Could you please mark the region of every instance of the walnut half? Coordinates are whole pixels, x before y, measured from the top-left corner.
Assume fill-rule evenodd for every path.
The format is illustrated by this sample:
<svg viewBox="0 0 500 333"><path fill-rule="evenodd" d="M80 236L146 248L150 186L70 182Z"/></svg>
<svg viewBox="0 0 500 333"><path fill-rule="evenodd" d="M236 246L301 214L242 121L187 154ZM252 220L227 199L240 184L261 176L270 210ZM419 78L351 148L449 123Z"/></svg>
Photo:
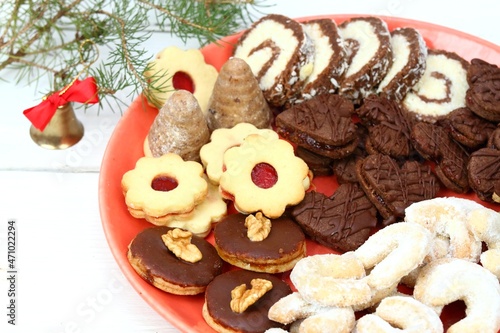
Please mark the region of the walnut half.
<svg viewBox="0 0 500 333"><path fill-rule="evenodd" d="M202 254L200 250L195 245L191 243L192 233L188 231L176 228L169 231L165 234L161 236L164 243L171 252L178 258L189 262L194 263L202 259Z"/></svg>
<svg viewBox="0 0 500 333"><path fill-rule="evenodd" d="M266 218L261 212L257 212L255 216L251 215L251 214L246 217L245 222L245 227L247 227L247 236L250 240L254 242L261 241L267 238L271 230L271 223L270 219Z"/></svg>
<svg viewBox="0 0 500 333"><path fill-rule="evenodd" d="M231 292L231 299L230 306L233 312L240 313L244 312L245 310L259 300L267 291L271 290L273 286L271 281L264 279L251 279L251 288L247 290L246 284L242 284L234 288Z"/></svg>

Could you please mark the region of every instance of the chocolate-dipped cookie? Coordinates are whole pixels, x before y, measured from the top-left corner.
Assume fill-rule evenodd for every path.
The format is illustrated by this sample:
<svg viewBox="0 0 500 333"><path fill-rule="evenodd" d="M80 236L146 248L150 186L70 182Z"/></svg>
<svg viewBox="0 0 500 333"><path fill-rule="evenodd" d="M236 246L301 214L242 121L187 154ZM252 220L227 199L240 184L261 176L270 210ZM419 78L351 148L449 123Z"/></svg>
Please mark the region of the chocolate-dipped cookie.
<svg viewBox="0 0 500 333"><path fill-rule="evenodd" d="M268 312L271 306L282 298L292 293L292 291L289 285L274 275L243 270L233 270L220 275L209 284L205 293L205 300L202 311L203 318L211 328L218 332L231 333L260 333L272 328L287 328L287 326L268 319ZM242 291L249 292L248 298L253 298L255 300L247 309L240 309L241 301L246 295Z"/></svg>
<svg viewBox="0 0 500 333"><path fill-rule="evenodd" d="M438 179L432 172L430 167L415 161L406 161L400 166L396 160L387 155L381 154L370 155L357 163L357 173L360 184L369 199L375 206L383 218L382 225L388 225L395 222L401 221L404 217L404 210L410 205L415 202L433 198L437 195L440 187Z"/></svg>
<svg viewBox="0 0 500 333"><path fill-rule="evenodd" d="M500 150L491 148L482 148L471 154L467 167L468 171L469 183L472 189L481 200L489 202L499 202L500 198Z"/></svg>
<svg viewBox="0 0 500 333"><path fill-rule="evenodd" d="M203 293L210 282L218 275L222 273L224 263L213 246L203 238L192 235L190 243L198 249L202 257L195 261L189 261L175 254L162 237L176 230L182 230L163 226L157 226L145 229L135 236L129 245L127 256L130 263L136 272L145 280L156 287L167 292L180 295L193 295ZM185 244L178 245L184 247Z"/></svg>
<svg viewBox="0 0 500 333"><path fill-rule="evenodd" d="M476 114L488 120L496 122L500 122L500 68L497 66L480 59L472 59L467 74L467 79L470 87L467 91L466 98L466 104Z"/></svg>
<svg viewBox="0 0 500 333"><path fill-rule="evenodd" d="M391 44L390 43L390 34L386 23L378 17L356 17L342 23L339 27L340 34L345 41L349 66L344 76L340 85L339 93L352 101L356 104L360 104L363 98L374 92L376 87L386 75L393 61Z"/></svg>
<svg viewBox="0 0 500 333"><path fill-rule="evenodd" d="M454 141L450 137L444 128L438 125L422 122L418 122L413 126L411 134L413 145L420 155L426 159L436 163L435 171L437 176L446 187L458 193L466 193L469 189L469 184L467 174L467 169L468 155L464 148Z"/></svg>
<svg viewBox="0 0 500 333"><path fill-rule="evenodd" d="M314 176L320 176L331 175L333 172L332 167L333 159L328 157L317 154L305 148L298 146L295 152L296 156L304 160L308 166L311 171L312 171Z"/></svg>
<svg viewBox="0 0 500 333"><path fill-rule="evenodd" d="M352 102L339 95L328 94L318 96L305 102L295 105L279 114L276 118L276 131L284 138L317 154L336 159L344 157L352 153L357 145L358 139L356 132L356 126L351 119L354 109Z"/></svg>
<svg viewBox="0 0 500 333"><path fill-rule="evenodd" d="M364 192L357 183L347 183L339 186L333 195L329 197L319 192L308 192L302 202L298 205L292 208L290 212L293 218L303 229L308 236L315 241L332 249L343 252L351 251L356 249L367 240L377 222L377 210L366 196Z"/></svg>
<svg viewBox="0 0 500 333"><path fill-rule="evenodd" d="M215 226L214 231L215 246L221 258L232 265L245 269L254 271L272 273L284 272L292 269L296 262L306 255L306 247L305 236L301 229L290 218L283 216L276 219L267 219L270 230L268 234L262 239L253 239L249 233L252 226L248 224L251 219L266 219L263 215L254 215L232 214L227 216Z"/></svg>

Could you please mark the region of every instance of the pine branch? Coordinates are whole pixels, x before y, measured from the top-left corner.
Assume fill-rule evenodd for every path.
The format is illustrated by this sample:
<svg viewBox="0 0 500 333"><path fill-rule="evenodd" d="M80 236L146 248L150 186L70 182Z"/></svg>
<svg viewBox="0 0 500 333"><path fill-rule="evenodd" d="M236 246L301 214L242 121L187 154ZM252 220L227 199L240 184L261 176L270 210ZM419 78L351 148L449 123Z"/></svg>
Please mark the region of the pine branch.
<svg viewBox="0 0 500 333"><path fill-rule="evenodd" d="M62 89L78 76L94 76L98 84L100 97L114 97L118 91L130 89L130 96L151 90L164 90L172 87L155 87L155 79L148 82L143 74L148 68L151 57L142 46L152 35L150 24L153 15L153 26L158 31L174 34L185 42L194 37L202 46L238 31L254 19L250 10L262 6L255 1L233 0L116 0L112 1L102 0L41 0L15 0L13 1L0 1L0 63L0 71L7 69L16 69L16 84L22 81L35 82L44 77L49 77L51 84L49 93ZM100 59L99 48L109 48L108 59Z"/></svg>

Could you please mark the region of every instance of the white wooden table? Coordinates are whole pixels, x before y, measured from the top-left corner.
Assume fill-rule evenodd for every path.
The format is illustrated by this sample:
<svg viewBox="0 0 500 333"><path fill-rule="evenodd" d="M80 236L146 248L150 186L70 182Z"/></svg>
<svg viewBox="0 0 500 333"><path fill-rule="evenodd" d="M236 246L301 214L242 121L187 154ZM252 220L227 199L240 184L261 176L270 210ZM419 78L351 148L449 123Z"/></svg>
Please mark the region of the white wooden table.
<svg viewBox="0 0 500 333"><path fill-rule="evenodd" d="M93 108L77 115L85 127L85 137L75 146L63 151L50 151L39 147L32 142L28 133L30 124L22 114L23 110L38 103L42 88L24 84L17 85L0 80L0 310L0 332L48 332L52 333L83 332L178 332L175 328L155 312L135 291L122 274L109 249L101 225L98 202L98 182L100 165L106 145L121 114L108 109L100 110ZM327 0L321 1L275 0L276 5L262 10L263 14L278 13L293 17L326 14L373 14L403 17L435 23L466 32L500 45L500 3L496 0L477 0L466 5L456 1L414 0L367 0L345 1ZM9 300L8 293L7 238L8 222L14 220L17 238L16 251L16 326L7 325ZM184 44L174 37L164 35L159 39L149 41L146 46L153 55L168 45L176 45L183 48L198 47L195 41ZM14 72L1 72L0 77L7 80L14 78Z"/></svg>

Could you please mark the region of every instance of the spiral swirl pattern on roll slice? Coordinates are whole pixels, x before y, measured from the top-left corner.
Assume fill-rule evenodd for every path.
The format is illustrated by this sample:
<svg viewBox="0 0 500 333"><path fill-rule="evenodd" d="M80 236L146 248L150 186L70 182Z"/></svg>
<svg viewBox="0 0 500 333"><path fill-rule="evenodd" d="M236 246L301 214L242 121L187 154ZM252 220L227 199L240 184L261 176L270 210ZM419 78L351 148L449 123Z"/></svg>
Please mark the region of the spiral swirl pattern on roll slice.
<svg viewBox="0 0 500 333"><path fill-rule="evenodd" d="M312 71L314 58L314 45L303 29L300 23L285 16L276 14L270 14L255 22L240 38L234 52L234 56L243 59L248 63L257 79L265 97L269 104L276 107L282 106L289 100L294 98L300 91L305 81Z"/></svg>
<svg viewBox="0 0 500 333"><path fill-rule="evenodd" d="M458 55L454 53L442 50L429 50L426 63L426 70L421 78L403 100L403 105L419 119L434 123L440 117L445 116L456 109L465 106L465 100L466 92L469 86L467 82L467 71L469 63Z"/></svg>
<svg viewBox="0 0 500 333"><path fill-rule="evenodd" d="M379 18L375 17L358 17L344 22L339 27L340 34L345 41L349 66L341 83L339 93L352 100L356 104L360 104L363 98L367 96L374 91L376 87L384 77L392 63L392 50L390 42L390 34L386 23Z"/></svg>

